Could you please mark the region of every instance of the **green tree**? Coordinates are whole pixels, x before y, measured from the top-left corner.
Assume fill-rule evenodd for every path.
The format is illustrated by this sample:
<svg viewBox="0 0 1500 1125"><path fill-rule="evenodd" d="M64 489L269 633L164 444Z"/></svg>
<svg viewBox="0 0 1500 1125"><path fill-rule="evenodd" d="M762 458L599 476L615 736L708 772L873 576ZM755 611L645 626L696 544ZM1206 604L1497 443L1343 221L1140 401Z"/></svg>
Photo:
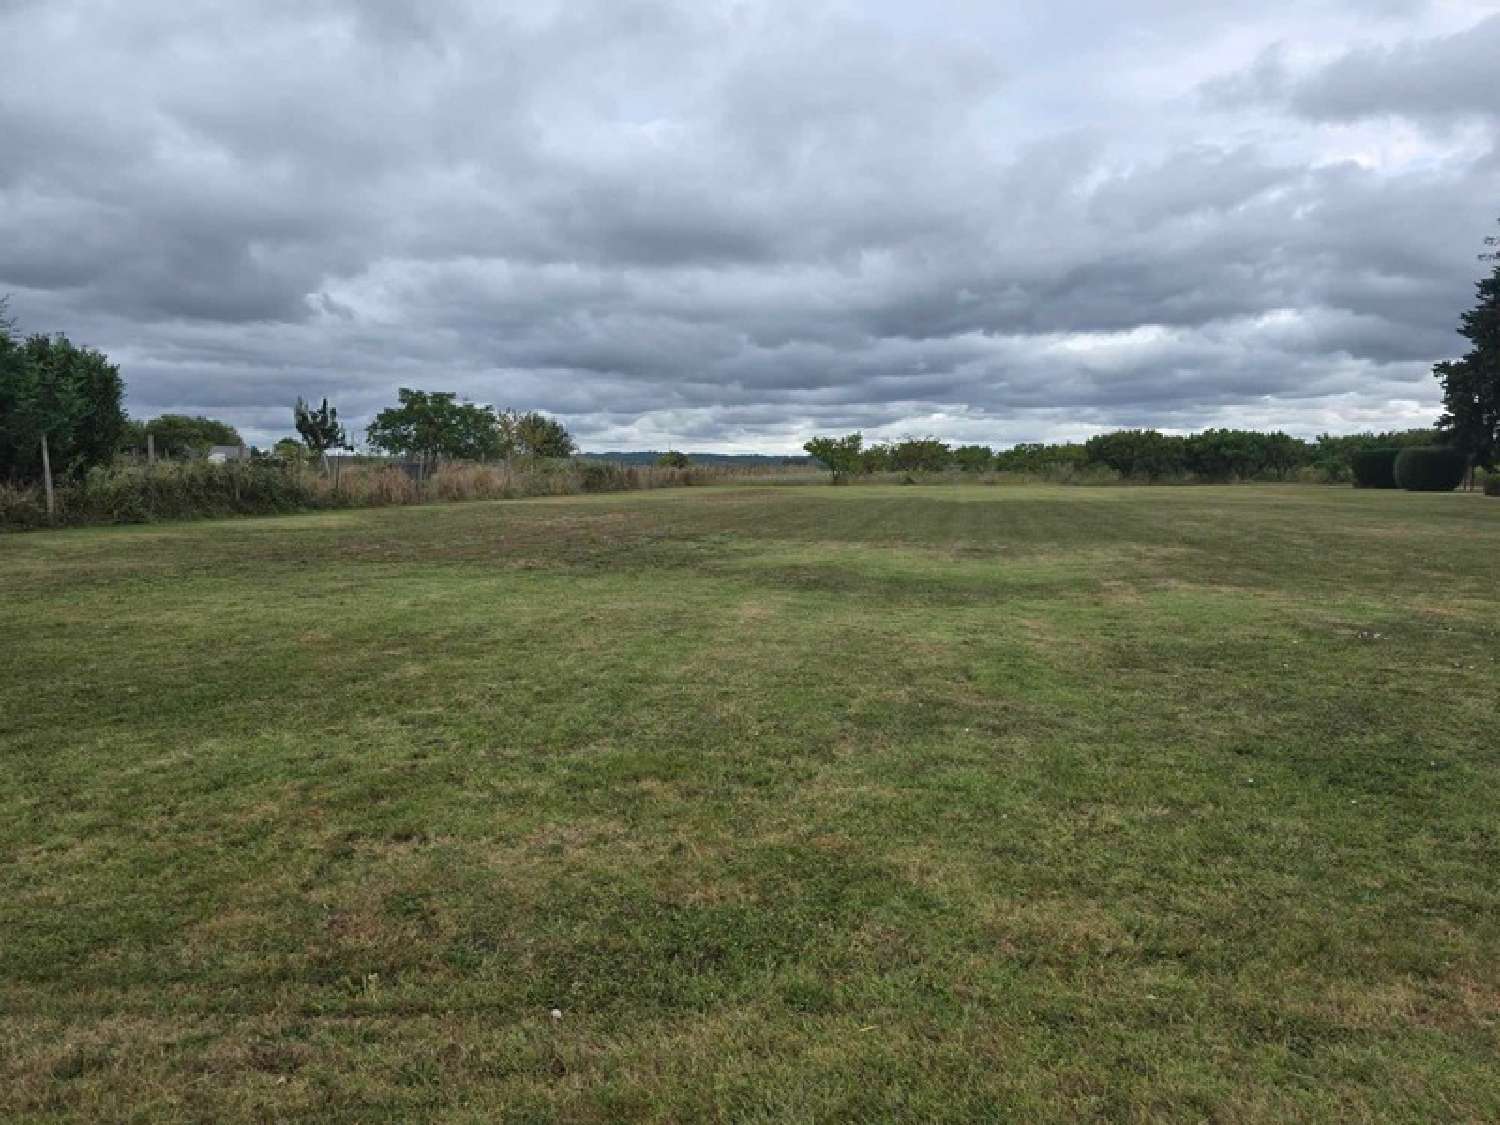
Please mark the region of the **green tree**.
<svg viewBox="0 0 1500 1125"><path fill-rule="evenodd" d="M1080 466L1087 463L1088 458L1085 446L1080 443L1049 444L1045 443L1020 443L995 455L995 467L999 470L1038 473L1065 466Z"/></svg>
<svg viewBox="0 0 1500 1125"><path fill-rule="evenodd" d="M1307 442L1280 431L1261 434L1262 472L1269 472L1279 480L1286 480L1291 473L1310 462L1312 455L1312 448Z"/></svg>
<svg viewBox="0 0 1500 1125"><path fill-rule="evenodd" d="M490 406L458 401L454 392L429 392L400 387L398 394L399 405L381 411L366 430L370 445L385 452L418 460L428 470L442 459L489 460L505 456L506 438L501 419Z"/></svg>
<svg viewBox="0 0 1500 1125"><path fill-rule="evenodd" d="M1477 300L1474 307L1462 315L1459 332L1472 346L1461 359L1435 365L1434 374L1442 384L1445 411L1437 424L1444 440L1464 453L1470 464L1492 469L1500 457L1500 252L1492 250L1480 258L1496 263L1489 276L1476 283ZM1485 240L1487 247L1500 247L1500 240L1493 236Z"/></svg>
<svg viewBox="0 0 1500 1125"><path fill-rule="evenodd" d="M1212 428L1189 436L1182 442L1186 468L1200 478L1212 481L1225 481L1251 479L1260 472L1264 462L1263 435L1253 431Z"/></svg>
<svg viewBox="0 0 1500 1125"><path fill-rule="evenodd" d="M0 476L26 481L45 480L55 476L78 477L96 465L109 463L116 451L127 422L122 408L123 386L117 367L96 349L76 346L64 336L34 335L20 341L0 302Z"/></svg>
<svg viewBox="0 0 1500 1125"><path fill-rule="evenodd" d="M564 458L572 456L577 450L575 442L567 430L560 422L537 411L521 412L510 410L500 416L500 423L506 449L505 456L522 456L540 458Z"/></svg>
<svg viewBox="0 0 1500 1125"><path fill-rule="evenodd" d="M952 453L949 446L935 438L907 439L894 445L891 457L891 467L897 471L916 471L939 472L948 468L952 460Z"/></svg>
<svg viewBox="0 0 1500 1125"><path fill-rule="evenodd" d="M142 420L127 418L121 432L118 448L118 452L143 452L146 448L146 424Z"/></svg>
<svg viewBox="0 0 1500 1125"><path fill-rule="evenodd" d="M290 437L285 437L276 441L271 451L272 456L289 464L298 465L302 464L309 454L309 450L302 440Z"/></svg>
<svg viewBox="0 0 1500 1125"><path fill-rule="evenodd" d="M1141 477L1153 481L1185 472L1187 465L1184 438L1160 433L1154 430L1120 430L1091 437L1084 445L1089 463L1102 464L1113 469L1126 479Z"/></svg>
<svg viewBox="0 0 1500 1125"><path fill-rule="evenodd" d="M670 450L661 454L657 460L658 466L679 469L688 468L690 461L686 454L675 450Z"/></svg>
<svg viewBox="0 0 1500 1125"><path fill-rule="evenodd" d="M243 443L238 431L228 423L202 416L191 416L180 414L164 414L145 422L143 434L152 437L157 457L183 459L202 454L215 445L238 446Z"/></svg>
<svg viewBox="0 0 1500 1125"><path fill-rule="evenodd" d="M62 452L65 472L76 477L96 465L108 464L117 452L127 421L123 408L124 385L117 365L110 363L104 354L94 349L75 345L65 335L35 335L28 338L25 345L31 364L51 373L58 383L67 385L74 400L75 414L71 420L72 442Z"/></svg>
<svg viewBox="0 0 1500 1125"><path fill-rule="evenodd" d="M315 409L299 396L293 410L295 428L309 451L317 458L326 471L327 465L327 453L330 448L348 448L347 436L343 426L339 423L337 409L324 397L319 408Z"/></svg>
<svg viewBox="0 0 1500 1125"><path fill-rule="evenodd" d="M1500 409L1494 376L1481 365L1466 357L1460 360L1440 363L1434 366L1434 375L1442 382L1445 411L1439 420L1439 428L1444 440L1463 453L1472 465L1488 469L1493 468L1500 450Z"/></svg>
<svg viewBox="0 0 1500 1125"><path fill-rule="evenodd" d="M952 451L952 460L963 472L986 472L993 467L995 459L994 451L988 446L972 444L958 447Z"/></svg>
<svg viewBox="0 0 1500 1125"><path fill-rule="evenodd" d="M866 474L891 471L893 462L893 446L888 442L871 444L863 449L860 456L860 470Z"/></svg>
<svg viewBox="0 0 1500 1125"><path fill-rule="evenodd" d="M815 459L822 463L831 473L831 484L843 483L849 475L860 471L862 467L861 449L863 440L861 433L857 432L840 438L816 436L804 444L804 450Z"/></svg>
<svg viewBox="0 0 1500 1125"><path fill-rule="evenodd" d="M32 375L29 364L15 334L15 323L8 313L8 299L0 296L0 476L13 479L28 477L25 469L30 463L29 447L31 435L29 421L23 419L23 410L32 393Z"/></svg>

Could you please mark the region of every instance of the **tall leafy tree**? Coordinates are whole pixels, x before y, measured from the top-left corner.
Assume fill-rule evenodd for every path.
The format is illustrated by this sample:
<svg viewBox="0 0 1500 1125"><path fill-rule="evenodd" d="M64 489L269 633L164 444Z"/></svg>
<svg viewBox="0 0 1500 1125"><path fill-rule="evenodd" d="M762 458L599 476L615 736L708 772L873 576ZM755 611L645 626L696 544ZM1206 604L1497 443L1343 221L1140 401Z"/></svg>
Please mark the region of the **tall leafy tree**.
<svg viewBox="0 0 1500 1125"><path fill-rule="evenodd" d="M22 412L29 396L31 375L28 362L15 335L15 321L9 316L7 298L0 296L0 477L14 478L22 475L21 466L27 461L21 450L29 438L29 430L23 422Z"/></svg>
<svg viewBox="0 0 1500 1125"><path fill-rule="evenodd" d="M1436 364L1433 375L1442 383L1445 412L1439 420L1439 428L1447 442L1459 448L1473 464L1492 469L1500 458L1500 253L1493 250L1480 257L1496 263L1490 275L1476 283L1478 302L1462 316L1459 331L1472 345L1461 359ZM1500 239L1489 237L1485 243L1492 248L1500 244Z"/></svg>
<svg viewBox="0 0 1500 1125"><path fill-rule="evenodd" d="M992 468L995 460L994 451L987 445L971 444L958 447L952 451L952 461L964 472L985 472Z"/></svg>
<svg viewBox="0 0 1500 1125"><path fill-rule="evenodd" d="M1182 473L1187 467L1186 442L1182 437L1162 434L1154 430L1121 430L1092 436L1084 445L1089 463L1107 465L1125 478L1142 477L1153 481Z"/></svg>
<svg viewBox="0 0 1500 1125"><path fill-rule="evenodd" d="M803 448L808 454L828 468L831 474L831 483L836 484L842 483L852 474L859 472L862 467L862 433L856 432L840 438L818 436L806 442Z"/></svg>
<svg viewBox="0 0 1500 1125"><path fill-rule="evenodd" d="M488 460L503 456L505 452L501 423L493 408L459 401L454 392L430 392L401 387L398 392L398 405L381 411L366 430L370 446L385 452L418 460L428 469L443 459Z"/></svg>
<svg viewBox="0 0 1500 1125"><path fill-rule="evenodd" d="M879 442L863 447L860 454L859 463L860 470L867 474L890 471L893 467L894 453L894 446L889 442Z"/></svg>
<svg viewBox="0 0 1500 1125"><path fill-rule="evenodd" d="M1309 462L1312 455L1312 448L1307 442L1280 431L1275 431L1260 435L1261 443L1262 469L1275 475L1278 480L1285 480L1287 476Z"/></svg>
<svg viewBox="0 0 1500 1125"><path fill-rule="evenodd" d="M319 408L315 409L299 396L294 407L294 424L308 450L316 456L326 469L328 449L348 447L347 435L344 427L339 423L337 409L324 397Z"/></svg>
<svg viewBox="0 0 1500 1125"><path fill-rule="evenodd" d="M525 456L543 458L566 458L576 452L576 444L567 430L560 422L537 411L521 412L509 409L498 417L506 456Z"/></svg>
<svg viewBox="0 0 1500 1125"><path fill-rule="evenodd" d="M78 476L97 465L106 464L113 458L127 425L122 406L123 386L117 367L96 349L76 346L64 336L33 335L21 341L0 307L0 476L23 480L38 480L48 476Z"/></svg>
<svg viewBox="0 0 1500 1125"><path fill-rule="evenodd" d="M891 454L891 468L900 471L923 471L938 472L947 468L951 462L952 452L947 444L935 438L908 438L894 445Z"/></svg>

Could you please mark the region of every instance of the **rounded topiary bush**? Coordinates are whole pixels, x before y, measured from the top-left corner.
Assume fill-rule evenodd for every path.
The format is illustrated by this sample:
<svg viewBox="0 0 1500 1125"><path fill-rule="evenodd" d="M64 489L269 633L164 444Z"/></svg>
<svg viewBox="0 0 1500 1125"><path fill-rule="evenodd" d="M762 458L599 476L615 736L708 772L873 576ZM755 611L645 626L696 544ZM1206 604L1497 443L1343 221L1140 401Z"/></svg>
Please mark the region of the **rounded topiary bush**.
<svg viewBox="0 0 1500 1125"><path fill-rule="evenodd" d="M1463 454L1451 448L1439 446L1422 446L1403 449L1396 459L1394 467L1395 482L1399 487L1411 491L1451 491L1461 483L1467 471L1467 460Z"/></svg>
<svg viewBox="0 0 1500 1125"><path fill-rule="evenodd" d="M1358 451L1350 456L1350 465L1354 486L1360 488L1378 488L1393 489L1397 487L1394 472L1395 462L1401 451L1395 448L1381 448Z"/></svg>

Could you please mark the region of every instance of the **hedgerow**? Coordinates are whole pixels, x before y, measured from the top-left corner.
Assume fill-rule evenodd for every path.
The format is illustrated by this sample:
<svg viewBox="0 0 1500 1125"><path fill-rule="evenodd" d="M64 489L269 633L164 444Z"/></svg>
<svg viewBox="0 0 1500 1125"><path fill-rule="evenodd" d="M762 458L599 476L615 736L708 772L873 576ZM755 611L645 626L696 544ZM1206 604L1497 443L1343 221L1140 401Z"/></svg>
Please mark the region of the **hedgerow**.
<svg viewBox="0 0 1500 1125"><path fill-rule="evenodd" d="M1394 479L1398 486L1409 491L1451 491L1463 481L1468 468L1466 457L1456 449L1442 446L1410 447L1401 451L1394 464Z"/></svg>
<svg viewBox="0 0 1500 1125"><path fill-rule="evenodd" d="M139 523L168 520L285 513L300 510L394 505L441 501L495 499L663 488L766 475L738 467L694 466L685 469L656 466L624 466L612 463L530 458L491 464L449 463L418 479L396 466L381 464L345 468L336 476L272 459L225 463L193 462L97 469L78 482L58 486L56 515L49 520L41 487L0 483L0 529L12 530L50 526Z"/></svg>
<svg viewBox="0 0 1500 1125"><path fill-rule="evenodd" d="M1402 450L1394 448L1378 448L1358 451L1350 454L1349 463L1355 486L1359 488L1392 489L1397 487L1394 472L1395 463Z"/></svg>

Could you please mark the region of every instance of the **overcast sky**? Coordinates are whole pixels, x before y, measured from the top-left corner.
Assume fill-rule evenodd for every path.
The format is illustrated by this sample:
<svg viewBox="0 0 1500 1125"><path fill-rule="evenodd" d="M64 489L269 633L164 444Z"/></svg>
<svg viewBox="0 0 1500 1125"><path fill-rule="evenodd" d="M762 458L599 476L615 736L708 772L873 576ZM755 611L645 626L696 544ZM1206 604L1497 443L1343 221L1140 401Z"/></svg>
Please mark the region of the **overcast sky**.
<svg viewBox="0 0 1500 1125"><path fill-rule="evenodd" d="M1081 437L1114 426L1275 426L1301 433L1430 424L1437 410L1431 362L1462 350L1454 327L1485 267L1475 259L1500 212L1500 5L1459 0L1135 0L847 0L258 0L0 0L0 284L24 330L64 330L121 363L132 414L208 413L262 443L288 432L293 398L327 396L361 425L404 384L560 415L587 449L793 450L814 431L999 443Z"/></svg>

